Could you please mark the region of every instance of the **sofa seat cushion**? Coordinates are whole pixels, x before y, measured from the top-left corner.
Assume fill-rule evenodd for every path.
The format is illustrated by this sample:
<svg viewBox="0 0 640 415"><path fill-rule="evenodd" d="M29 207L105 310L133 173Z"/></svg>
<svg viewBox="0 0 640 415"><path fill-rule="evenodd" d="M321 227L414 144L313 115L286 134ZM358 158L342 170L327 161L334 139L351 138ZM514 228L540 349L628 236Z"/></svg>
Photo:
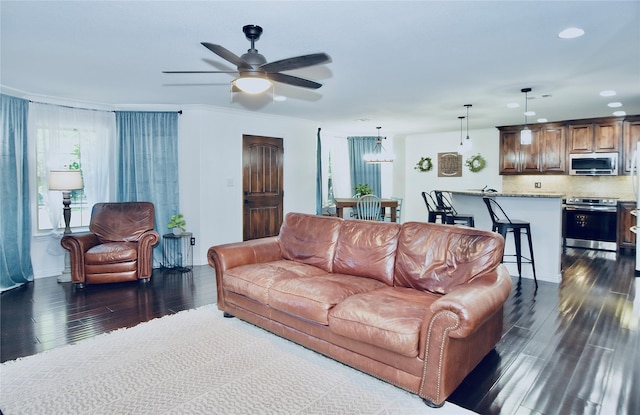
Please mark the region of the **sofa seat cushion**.
<svg viewBox="0 0 640 415"><path fill-rule="evenodd" d="M274 308L324 325L328 325L328 313L336 304L353 295L379 289L387 285L374 279L341 274L325 274L303 278L281 279L274 281L270 291L269 305Z"/></svg>
<svg viewBox="0 0 640 415"><path fill-rule="evenodd" d="M138 244L134 242L111 242L95 246L89 249L85 254L85 264L92 265L100 265L136 261L137 257L137 250Z"/></svg>
<svg viewBox="0 0 640 415"><path fill-rule="evenodd" d="M402 287L386 287L377 290L351 296L333 308L329 314L329 327L331 331L345 337L363 342L409 357L417 357L419 348L419 338L421 326L430 305L441 296Z"/></svg>
<svg viewBox="0 0 640 415"><path fill-rule="evenodd" d="M267 263L243 265L229 269L225 272L223 280L223 289L245 296L266 305L270 304L269 295L269 291L271 287L277 280L299 279L317 275L324 275L325 271L313 266L293 261L281 260Z"/></svg>

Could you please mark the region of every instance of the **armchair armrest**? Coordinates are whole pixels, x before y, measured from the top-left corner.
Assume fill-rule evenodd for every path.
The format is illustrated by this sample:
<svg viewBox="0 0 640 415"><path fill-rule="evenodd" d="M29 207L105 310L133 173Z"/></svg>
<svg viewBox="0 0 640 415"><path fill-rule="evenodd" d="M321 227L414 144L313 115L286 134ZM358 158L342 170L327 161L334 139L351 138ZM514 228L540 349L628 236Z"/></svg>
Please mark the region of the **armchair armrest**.
<svg viewBox="0 0 640 415"><path fill-rule="evenodd" d="M138 279L146 279L151 277L153 270L153 247L159 243L160 238L158 233L154 230L147 230L138 238L138 258L137 265Z"/></svg>
<svg viewBox="0 0 640 415"><path fill-rule="evenodd" d="M501 264L493 271L484 275L465 285L459 287L443 296L432 304L430 309L434 315L443 311L449 311L455 314L459 322L458 327L448 333L450 337L461 338L469 336L495 312L501 308L510 294L512 286L512 280L505 266Z"/></svg>
<svg viewBox="0 0 640 415"><path fill-rule="evenodd" d="M84 253L88 251L91 248L99 244L100 242L95 234L91 233L83 233L79 234L65 234L61 240L61 246L70 252L70 265L72 282L77 283L84 283L85 279L84 258Z"/></svg>

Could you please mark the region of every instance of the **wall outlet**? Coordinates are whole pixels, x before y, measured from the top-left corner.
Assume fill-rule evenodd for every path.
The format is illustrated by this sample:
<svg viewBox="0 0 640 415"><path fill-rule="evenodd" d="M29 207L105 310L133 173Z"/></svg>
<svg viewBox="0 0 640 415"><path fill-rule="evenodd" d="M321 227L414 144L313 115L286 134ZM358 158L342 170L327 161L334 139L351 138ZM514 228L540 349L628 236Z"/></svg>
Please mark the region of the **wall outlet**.
<svg viewBox="0 0 640 415"><path fill-rule="evenodd" d="M195 241L196 241L195 237L191 237L190 240L190 245L193 246L195 245Z"/></svg>
<svg viewBox="0 0 640 415"><path fill-rule="evenodd" d="M535 182L534 186L536 187L534 188L541 188L541 182Z"/></svg>

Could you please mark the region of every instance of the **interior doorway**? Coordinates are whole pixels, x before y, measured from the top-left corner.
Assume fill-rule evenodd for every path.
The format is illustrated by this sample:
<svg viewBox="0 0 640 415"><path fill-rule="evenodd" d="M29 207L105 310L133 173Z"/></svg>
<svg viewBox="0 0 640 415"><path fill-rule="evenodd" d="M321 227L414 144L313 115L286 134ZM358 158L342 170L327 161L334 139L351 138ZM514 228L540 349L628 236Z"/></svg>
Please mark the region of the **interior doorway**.
<svg viewBox="0 0 640 415"><path fill-rule="evenodd" d="M283 157L284 151L282 138L247 135L243 135L243 240L248 240L278 235L283 219Z"/></svg>

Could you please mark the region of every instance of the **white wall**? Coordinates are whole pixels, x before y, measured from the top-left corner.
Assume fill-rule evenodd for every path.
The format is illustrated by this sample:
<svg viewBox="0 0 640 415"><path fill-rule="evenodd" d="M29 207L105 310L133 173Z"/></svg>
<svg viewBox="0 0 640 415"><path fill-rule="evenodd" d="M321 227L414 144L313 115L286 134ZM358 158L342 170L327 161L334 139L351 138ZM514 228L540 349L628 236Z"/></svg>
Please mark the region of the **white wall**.
<svg viewBox="0 0 640 415"><path fill-rule="evenodd" d="M421 195L421 191L442 190L460 190L487 187L502 190L502 180L499 174L499 131L493 127L489 129L472 130L469 135L473 142L473 147L470 153L463 155L462 177L438 177L437 171L438 167L437 163L438 153L447 152L456 152L460 139L460 131L406 136L405 140L397 140L396 150L404 149L404 203L402 214L402 221L427 221L427 210ZM480 153L486 160L486 167L481 172L475 173L470 172L464 163L469 157ZM430 157L433 162L433 169L429 172L419 172L413 168L421 157ZM458 210L463 211L459 206Z"/></svg>
<svg viewBox="0 0 640 415"><path fill-rule="evenodd" d="M315 213L315 168L317 124L311 121L205 107L184 108L179 122L180 208L187 220L187 230L193 233L196 240L194 251L194 266L207 264L206 255L209 246L242 240L242 212L243 206L242 183L242 134L258 135L284 138L284 213L292 211Z"/></svg>

